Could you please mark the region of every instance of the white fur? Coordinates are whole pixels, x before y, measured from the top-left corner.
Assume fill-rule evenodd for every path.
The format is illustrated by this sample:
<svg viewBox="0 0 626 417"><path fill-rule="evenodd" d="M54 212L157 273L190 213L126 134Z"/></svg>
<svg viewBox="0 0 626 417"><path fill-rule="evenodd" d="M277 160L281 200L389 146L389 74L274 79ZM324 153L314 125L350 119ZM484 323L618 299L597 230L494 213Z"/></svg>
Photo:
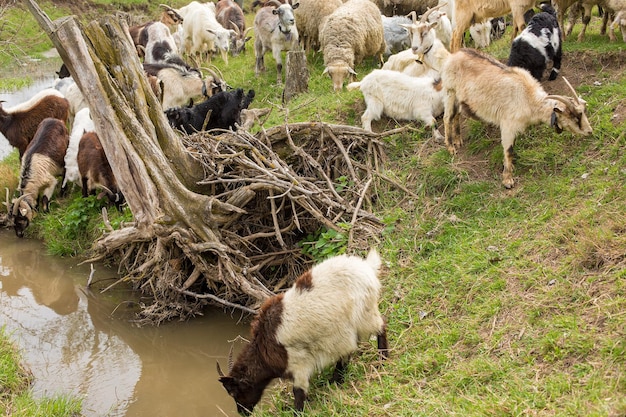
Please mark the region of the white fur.
<svg viewBox="0 0 626 417"><path fill-rule="evenodd" d="M347 86L348 90L359 88L363 94L367 108L361 119L364 130L372 131L371 124L372 120L379 120L383 114L389 117L402 120L420 120L427 126L433 128L433 135L439 139L440 135L436 129L436 117L443 113L443 91L440 87L435 89L435 79L427 76L415 77L394 71L384 70L374 70L359 82L352 83Z"/></svg>
<svg viewBox="0 0 626 417"><path fill-rule="evenodd" d="M216 19L215 7L215 3L200 3L196 1L192 2L178 10L179 14L183 17L183 45L188 54L195 56L197 53L212 52L217 49L225 63L228 63L228 53L230 45L230 38L232 30L225 29Z"/></svg>
<svg viewBox="0 0 626 417"><path fill-rule="evenodd" d="M76 113L69 140L69 145L64 158L66 173L61 187L65 187L68 181L73 182L81 186L79 169L78 168L77 157L80 140L85 132L95 131L95 127L92 119L91 118L89 108L83 108Z"/></svg>
<svg viewBox="0 0 626 417"><path fill-rule="evenodd" d="M147 27L148 39L146 46L145 57L145 63L157 63L160 61L153 59L153 50L157 42L165 42L168 46L170 50L169 54L178 55L178 47L174 38L172 35L168 26L161 22L155 22Z"/></svg>
<svg viewBox="0 0 626 417"><path fill-rule="evenodd" d="M469 28L470 34L474 42L475 48L485 48L489 46L491 41L491 19L487 19L486 21L479 23L474 24Z"/></svg>
<svg viewBox="0 0 626 417"><path fill-rule="evenodd" d="M312 288L303 290L293 287L285 293L282 301L283 307L282 321L276 333L277 341L286 348L288 356L287 372L293 375L294 387L302 388L306 392L309 386L309 379L313 373L346 358L358 348L357 343L381 332L384 327L384 322L378 308L381 285L377 277L381 262L378 252L371 250L366 260L355 256L342 255L331 258L312 268Z"/></svg>
<svg viewBox="0 0 626 417"><path fill-rule="evenodd" d="M44 97L52 95L60 97L64 97L63 93L54 88L48 88L40 91L28 100L24 102L18 104L10 108L3 109L8 113L12 113L20 111L30 110L33 106L43 99Z"/></svg>

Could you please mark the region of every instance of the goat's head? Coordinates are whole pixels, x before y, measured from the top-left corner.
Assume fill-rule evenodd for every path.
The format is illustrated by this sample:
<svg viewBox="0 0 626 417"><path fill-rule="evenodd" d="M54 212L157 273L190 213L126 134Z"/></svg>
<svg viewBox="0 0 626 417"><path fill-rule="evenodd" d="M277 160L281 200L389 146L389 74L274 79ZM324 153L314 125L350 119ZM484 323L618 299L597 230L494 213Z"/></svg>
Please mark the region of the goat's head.
<svg viewBox="0 0 626 417"><path fill-rule="evenodd" d="M235 32L234 35L231 35L231 41L230 50L232 55L235 56L239 55L241 52L245 51L245 46L246 42L250 40L252 36L248 36L249 31L253 29L252 27L248 28L242 33L239 28L234 22L230 21L231 26Z"/></svg>
<svg viewBox="0 0 626 417"><path fill-rule="evenodd" d="M161 17L161 22L167 25L183 24L183 18L176 10L169 6L164 4L159 4L164 10Z"/></svg>
<svg viewBox="0 0 626 417"><path fill-rule="evenodd" d="M220 51L229 51L230 47L230 41L231 35L235 32L232 30L228 30L221 28L223 29L206 29L209 33L213 35L216 48Z"/></svg>
<svg viewBox="0 0 626 417"><path fill-rule="evenodd" d="M24 194L13 200L9 209L9 216L14 226L14 229L17 237L23 238L26 229L34 217L35 213L30 201L30 194Z"/></svg>
<svg viewBox="0 0 626 417"><path fill-rule="evenodd" d="M409 31L409 36L411 40L411 48L415 55L422 56L430 50L435 42L436 36L434 29L439 23L439 20L429 21L429 18L432 13L438 9L447 5L447 2L429 9L421 16L419 22L416 18L416 15L414 11L409 14L413 21L411 25L404 24L400 25Z"/></svg>
<svg viewBox="0 0 626 417"><path fill-rule="evenodd" d="M333 82L333 91L341 91L343 88L343 84L346 79L352 82L353 76L358 75L350 66L344 63L332 63L327 65L322 74L328 74Z"/></svg>
<svg viewBox="0 0 626 417"><path fill-rule="evenodd" d="M250 415L256 405L260 400L263 393L263 388L256 387L250 382L244 379L232 375L233 367L233 349L231 345L228 358L228 375L225 375L221 369L219 362L216 362L217 372L219 376L219 380L222 384L230 396L235 400L238 412L243 415L246 416Z"/></svg>
<svg viewBox="0 0 626 417"><path fill-rule="evenodd" d="M568 81L563 77L565 83L573 93L573 97L557 95L548 95L547 99L556 100L558 103L554 106L551 119L551 126L560 134L564 129L570 132L587 136L592 133L593 130L587 117L586 110L586 101L579 97L574 89Z"/></svg>
<svg viewBox="0 0 626 417"><path fill-rule="evenodd" d="M270 0L267 5L273 5L276 7L272 11L273 14L278 16L279 20L278 25L278 29L285 35L291 34L291 31L295 24L295 19L294 10L298 8L299 3L292 5L288 3L284 4L279 3L277 0Z"/></svg>

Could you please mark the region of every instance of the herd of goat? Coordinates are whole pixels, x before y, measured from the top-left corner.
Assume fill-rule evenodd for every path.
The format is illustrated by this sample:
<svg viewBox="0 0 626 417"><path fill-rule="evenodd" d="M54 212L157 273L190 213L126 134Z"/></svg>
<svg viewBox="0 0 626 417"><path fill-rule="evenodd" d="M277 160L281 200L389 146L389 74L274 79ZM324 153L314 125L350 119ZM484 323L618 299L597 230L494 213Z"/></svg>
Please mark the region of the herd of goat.
<svg viewBox="0 0 626 417"><path fill-rule="evenodd" d="M128 28L149 83L172 127L187 133L215 129L236 129L242 126L242 114L255 98L255 91L229 87L218 70L205 76L196 64L206 59L205 54L219 54L224 62L242 52L254 31L255 73L265 72L264 54L271 52L276 63L278 85L282 83L282 53L297 48L323 53L324 69L335 91L360 89L367 107L361 118L363 128L372 131L372 122L385 115L397 119L422 121L452 154L463 144L460 123L461 113L500 127L504 156L502 182L507 189L514 185L512 155L515 138L530 125L544 123L557 130L586 135L593 133L587 117L586 103L564 78L572 96L548 94L540 83L550 64L549 80L556 79L562 66L563 16L567 9L584 10L583 24L588 25L591 5L602 5L605 16L615 16L608 35L614 40L613 30L619 27L626 42L626 0L553 0L539 5L540 12L534 13L535 0L408 0L394 3L393 13L388 13L386 0L344 0L254 1L252 8L259 6L252 28L247 28L241 2L220 0L215 3L194 1L178 10L165 5L161 19ZM381 357L387 354L385 324L378 311L380 257L374 250L366 259L345 256L331 259L299 277L290 291L266 301L253 325L253 340L225 375L220 371L222 383L244 414L251 412L270 380L287 374L294 380L295 410L302 410L312 372L335 362L335 379L340 379L348 357L356 348L356 342L377 334ZM26 102L9 109L0 108L0 130L18 151L21 159L19 196L6 203L17 235L21 237L38 209L47 210L59 176L63 176L61 194L73 182L82 187L83 197L98 191L119 209L124 200L98 137L87 103L66 68L62 67L54 88L44 90ZM475 49L461 48L468 29L477 47L487 46L492 36L502 36L505 26L501 16L512 14L513 37L507 65ZM379 61L382 66L356 82L355 66L368 56ZM303 305L328 305L315 316L300 311ZM326 296L331 293L346 304L326 303ZM439 132L436 120L443 115L444 135ZM336 295L347 290L345 298Z"/></svg>

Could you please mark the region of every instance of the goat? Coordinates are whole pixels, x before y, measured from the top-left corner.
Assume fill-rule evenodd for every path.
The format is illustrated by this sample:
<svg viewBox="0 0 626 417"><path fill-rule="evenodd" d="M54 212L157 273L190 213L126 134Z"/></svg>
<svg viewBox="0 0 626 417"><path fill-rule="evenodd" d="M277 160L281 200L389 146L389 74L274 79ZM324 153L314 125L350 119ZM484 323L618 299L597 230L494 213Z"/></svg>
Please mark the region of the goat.
<svg viewBox="0 0 626 417"><path fill-rule="evenodd" d="M363 129L372 131L371 124L372 120L377 120L384 114L395 119L406 120L420 120L427 126L432 128L433 138L442 139L441 135L437 129L436 118L443 113L443 93L440 79L435 79L427 76L415 77L400 72L385 70L375 70L364 77L362 81L348 84L347 89L351 90L359 88L363 94L367 108L361 118Z"/></svg>
<svg viewBox="0 0 626 417"><path fill-rule="evenodd" d="M225 91L227 87L225 82L214 72L210 70L211 74L204 79L200 73L196 71L187 71L183 70L178 67L161 64L144 64L143 67L146 74L157 78L159 83L150 83L156 96L161 98L161 102L163 109L167 109L188 104L188 103L202 101L220 91Z"/></svg>
<svg viewBox="0 0 626 417"><path fill-rule="evenodd" d="M139 57L143 57L145 54L145 50L147 46L147 40L151 37L145 35L146 30L157 21L150 21L143 24L131 26L129 28L129 33L137 50ZM160 6L164 9L161 16L160 22L169 28L176 25L182 24L183 18L176 10L167 5L161 4Z"/></svg>
<svg viewBox="0 0 626 417"><path fill-rule="evenodd" d="M286 51L295 50L298 45L299 39L298 31L295 22L294 9L298 9L299 3L292 5L288 3L282 4L275 0L270 0L267 6L261 8L255 15L254 24L255 41L254 45L255 51L255 75L265 71L264 55L270 51L276 62L277 78L277 84L282 85L282 60L281 55L282 51Z"/></svg>
<svg viewBox="0 0 626 417"><path fill-rule="evenodd" d="M444 106L445 144L450 153L455 154L456 148L463 143L460 125L460 113L463 112L470 116L498 126L501 132L501 141L504 152L503 184L507 189L514 186L512 157L515 138L529 126L540 123L547 123L560 134L564 129L577 134L588 135L593 132L586 113L586 102L578 97L572 86L563 78L574 96L548 95L537 80L526 70L515 67L509 67L489 56L472 49L463 49L449 56L444 65L441 75L446 96Z"/></svg>
<svg viewBox="0 0 626 417"><path fill-rule="evenodd" d="M82 108L75 116L69 138L69 144L64 159L65 169L65 173L62 185L62 188L65 188L68 182L73 182L78 184L80 179L79 167L78 166L77 157L80 141L84 133L95 131L95 126L91 118L89 108Z"/></svg>
<svg viewBox="0 0 626 417"><path fill-rule="evenodd" d="M415 14L412 15L413 23L407 27L411 35L411 49L419 62L423 64L432 71L440 72L443 66L450 53L436 35L435 28L439 21L429 22L429 15L437 9L444 6L440 5L433 8L429 9L421 16L419 21L415 21Z"/></svg>
<svg viewBox="0 0 626 417"><path fill-rule="evenodd" d="M192 2L178 10L179 14L184 17L183 24L183 40L184 48L190 55L194 57L198 54L206 51L210 54L217 50L226 64L228 63L228 54L230 46L230 39L234 31L223 27L216 19L216 11L214 3L200 3L196 1Z"/></svg>
<svg viewBox="0 0 626 417"><path fill-rule="evenodd" d="M517 35L525 26L524 13L535 5L536 0L468 0L464 1L456 1L454 6L455 26L449 51L454 52L460 49L465 31L470 27L472 23L481 22L492 17L500 17L512 12L513 19L513 29L512 39L516 37Z"/></svg>
<svg viewBox="0 0 626 417"><path fill-rule="evenodd" d="M543 11L534 15L530 20L527 27L515 39L512 44L508 61L508 65L527 69L537 80L541 81L548 62L552 60L552 69L548 80L553 80L557 78L561 65L562 56L561 35L557 20L556 13L551 5L543 4L541 6Z"/></svg>
<svg viewBox="0 0 626 417"><path fill-rule="evenodd" d="M434 8L432 12L428 16L428 23L437 22L437 25L434 27L437 38L442 42L446 49L450 48L451 39L452 35L452 25L450 20L445 12Z"/></svg>
<svg viewBox="0 0 626 417"><path fill-rule="evenodd" d="M44 118L39 125L32 140L21 159L20 182L19 191L21 196L12 201L12 207L10 211L17 237L24 237L24 230L28 227L34 216L34 210L39 207L40 197L42 209L46 213L49 209L49 203L58 182L56 177L64 174L64 158L69 142L68 132L64 121L54 118Z"/></svg>
<svg viewBox="0 0 626 417"><path fill-rule="evenodd" d="M28 145L33 138L41 121L49 117L53 117L63 121L67 122L69 114L69 103L58 90L50 88L41 91L27 101L11 108L5 110L2 106L2 102L0 102L0 131L7 139L12 146L18 149L21 159L24 154Z"/></svg>
<svg viewBox="0 0 626 417"><path fill-rule="evenodd" d="M245 16L242 9L237 3L232 0L219 0L216 5L216 19L224 28L233 30L234 32L230 39L230 53L235 57L245 50L245 44L252 38L246 34L253 28L246 28Z"/></svg>
<svg viewBox="0 0 626 417"><path fill-rule="evenodd" d="M255 94L254 90L249 90L245 97L243 89L240 88L235 90L220 92L212 96L204 102L191 107L173 108L166 110L165 113L172 127L190 134L199 131L215 129L234 129L235 125L241 123L240 116L242 110L247 108L252 101Z"/></svg>
<svg viewBox="0 0 626 417"><path fill-rule="evenodd" d="M117 182L96 132L92 131L88 131L83 134L80 140L77 156L77 163L82 185L82 196L85 198L94 193L97 188L102 188L104 191L99 194L98 198L106 195L110 203L114 204L119 211L121 211L121 207L124 202L124 197L118 187Z"/></svg>
<svg viewBox="0 0 626 417"><path fill-rule="evenodd" d="M491 23L491 19L484 20L485 21L471 25L469 29L470 35L474 42L474 46L477 48L485 48L489 46L491 42L491 33L493 27Z"/></svg>
<svg viewBox="0 0 626 417"><path fill-rule="evenodd" d="M226 377L217 364L220 382L234 399L239 413L249 415L260 399L266 386L276 377L289 377L293 379L294 407L296 412L302 411L309 386L309 380L313 373L335 363L334 380L341 383L350 354L357 350L357 342L368 340L371 335L377 335L379 357L384 360L389 355L385 321L379 312L378 305L381 285L377 276L382 262L376 250L372 249L365 260L356 256L341 255L326 260L299 276L290 290L266 300L251 326L251 341L240 354Z"/></svg>
<svg viewBox="0 0 626 417"><path fill-rule="evenodd" d="M320 29L320 40L324 57L324 69L323 74L328 74L332 81L334 91L341 91L347 77L351 82L356 74L354 67L362 62L366 56L375 56L380 64L383 65L383 54L386 48L384 36L384 30L380 11L372 1L366 0L350 0L339 7L331 14L327 18L324 25Z"/></svg>

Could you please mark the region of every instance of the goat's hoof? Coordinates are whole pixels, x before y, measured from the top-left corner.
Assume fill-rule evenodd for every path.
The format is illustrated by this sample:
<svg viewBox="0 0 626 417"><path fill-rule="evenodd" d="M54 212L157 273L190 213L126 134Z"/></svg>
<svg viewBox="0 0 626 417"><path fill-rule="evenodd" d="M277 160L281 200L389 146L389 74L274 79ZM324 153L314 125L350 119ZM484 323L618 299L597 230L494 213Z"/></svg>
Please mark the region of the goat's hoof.
<svg viewBox="0 0 626 417"><path fill-rule="evenodd" d="M507 189L512 189L514 186L514 181L511 177L511 179L507 179L503 180L503 186Z"/></svg>

